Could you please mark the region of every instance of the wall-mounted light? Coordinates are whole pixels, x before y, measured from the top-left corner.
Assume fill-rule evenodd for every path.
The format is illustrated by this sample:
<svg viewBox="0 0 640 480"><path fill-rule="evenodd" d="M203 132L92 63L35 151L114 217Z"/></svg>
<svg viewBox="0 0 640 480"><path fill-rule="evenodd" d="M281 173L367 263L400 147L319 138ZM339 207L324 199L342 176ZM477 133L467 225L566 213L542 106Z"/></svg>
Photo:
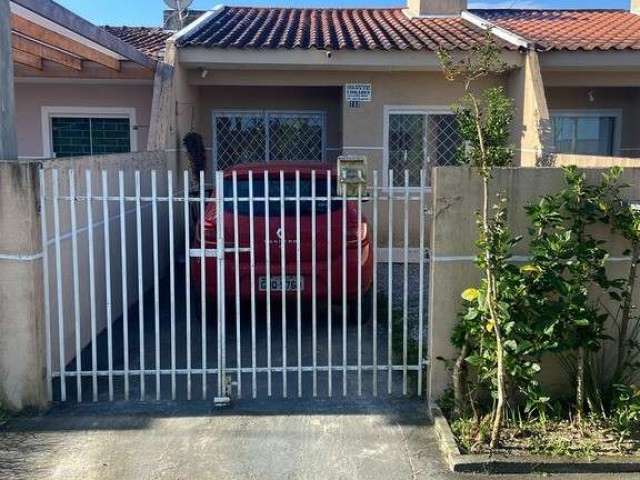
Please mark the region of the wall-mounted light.
<svg viewBox="0 0 640 480"><path fill-rule="evenodd" d="M201 78L204 79L207 77L209 72L208 69L204 68L201 67L200 70L201 74Z"/></svg>
<svg viewBox="0 0 640 480"><path fill-rule="evenodd" d="M587 93L588 100L592 103L595 102L594 90L589 90Z"/></svg>

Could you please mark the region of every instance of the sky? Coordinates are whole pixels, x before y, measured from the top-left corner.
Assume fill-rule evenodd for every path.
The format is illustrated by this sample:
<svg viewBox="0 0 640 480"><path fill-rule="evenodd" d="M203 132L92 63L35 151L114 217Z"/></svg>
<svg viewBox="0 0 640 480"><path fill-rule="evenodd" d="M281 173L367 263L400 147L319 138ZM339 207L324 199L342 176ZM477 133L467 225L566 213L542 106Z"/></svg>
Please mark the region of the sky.
<svg viewBox="0 0 640 480"><path fill-rule="evenodd" d="M59 3L81 16L96 24L159 26L162 20L162 12L165 7L163 0L55 0ZM369 7L400 6L404 4L404 0L241 0L222 1L218 0L195 0L190 8L199 9L208 9L217 4L222 3L226 5L279 6L334 7ZM469 0L469 8L628 8L629 0L475 0Z"/></svg>

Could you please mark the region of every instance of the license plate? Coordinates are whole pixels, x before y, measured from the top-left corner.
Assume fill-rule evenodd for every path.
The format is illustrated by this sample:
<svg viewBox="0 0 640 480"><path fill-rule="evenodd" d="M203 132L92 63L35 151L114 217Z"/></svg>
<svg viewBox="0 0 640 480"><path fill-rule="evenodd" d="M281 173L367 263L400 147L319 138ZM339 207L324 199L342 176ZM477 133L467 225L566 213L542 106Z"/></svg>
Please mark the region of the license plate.
<svg viewBox="0 0 640 480"><path fill-rule="evenodd" d="M298 281L297 276L286 276L284 281L285 291L298 291ZM282 291L283 287L283 282L281 276L274 276L270 278L270 291ZM259 291L267 291L267 277L259 277ZM304 278L300 277L300 291L304 290Z"/></svg>

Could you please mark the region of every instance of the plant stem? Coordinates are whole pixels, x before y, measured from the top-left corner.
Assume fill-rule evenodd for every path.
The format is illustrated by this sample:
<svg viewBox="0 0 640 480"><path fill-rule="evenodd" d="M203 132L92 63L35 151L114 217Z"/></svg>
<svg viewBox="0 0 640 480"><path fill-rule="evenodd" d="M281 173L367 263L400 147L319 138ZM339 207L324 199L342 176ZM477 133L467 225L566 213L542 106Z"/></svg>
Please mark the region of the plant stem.
<svg viewBox="0 0 640 480"><path fill-rule="evenodd" d="M454 394L454 407L453 418L456 419L461 418L466 410L465 405L465 389L466 365L465 360L468 354L469 347L468 344L468 335L465 335L465 341L455 362L452 373L452 378Z"/></svg>
<svg viewBox="0 0 640 480"><path fill-rule="evenodd" d="M583 410L584 406L584 387L585 353L584 347L579 347L577 351L576 366L576 419L579 425L582 423Z"/></svg>
<svg viewBox="0 0 640 480"><path fill-rule="evenodd" d="M633 305L633 293L635 286L637 271L637 266L640 255L640 241L632 241L632 253L624 300L622 307L622 313L619 332L616 368L614 376L614 382L622 381L627 354L626 347L628 339L628 333L632 307Z"/></svg>

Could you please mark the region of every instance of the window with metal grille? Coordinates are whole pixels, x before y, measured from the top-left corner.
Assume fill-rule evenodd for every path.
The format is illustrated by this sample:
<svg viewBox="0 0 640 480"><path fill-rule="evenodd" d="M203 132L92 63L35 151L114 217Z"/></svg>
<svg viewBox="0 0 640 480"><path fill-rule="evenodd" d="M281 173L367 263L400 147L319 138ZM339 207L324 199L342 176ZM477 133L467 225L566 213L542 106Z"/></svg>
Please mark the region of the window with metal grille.
<svg viewBox="0 0 640 480"><path fill-rule="evenodd" d="M420 170L425 169L428 183L431 167L438 166L455 165L458 152L461 144L461 140L454 115L450 113L433 113L422 111L394 111L388 113L388 133L386 141L387 168L394 171L393 183L397 186L405 183L405 170L409 172L409 186L420 186Z"/></svg>
<svg viewBox="0 0 640 480"><path fill-rule="evenodd" d="M79 117L51 117L51 126L52 149L56 157L62 157L119 153L126 153L131 151L131 135L129 118L101 118Z"/></svg>
<svg viewBox="0 0 640 480"><path fill-rule="evenodd" d="M216 169L222 170L237 164L257 162L282 161L324 161L326 118L324 112L282 112L268 111L266 112L214 112L214 159Z"/></svg>

